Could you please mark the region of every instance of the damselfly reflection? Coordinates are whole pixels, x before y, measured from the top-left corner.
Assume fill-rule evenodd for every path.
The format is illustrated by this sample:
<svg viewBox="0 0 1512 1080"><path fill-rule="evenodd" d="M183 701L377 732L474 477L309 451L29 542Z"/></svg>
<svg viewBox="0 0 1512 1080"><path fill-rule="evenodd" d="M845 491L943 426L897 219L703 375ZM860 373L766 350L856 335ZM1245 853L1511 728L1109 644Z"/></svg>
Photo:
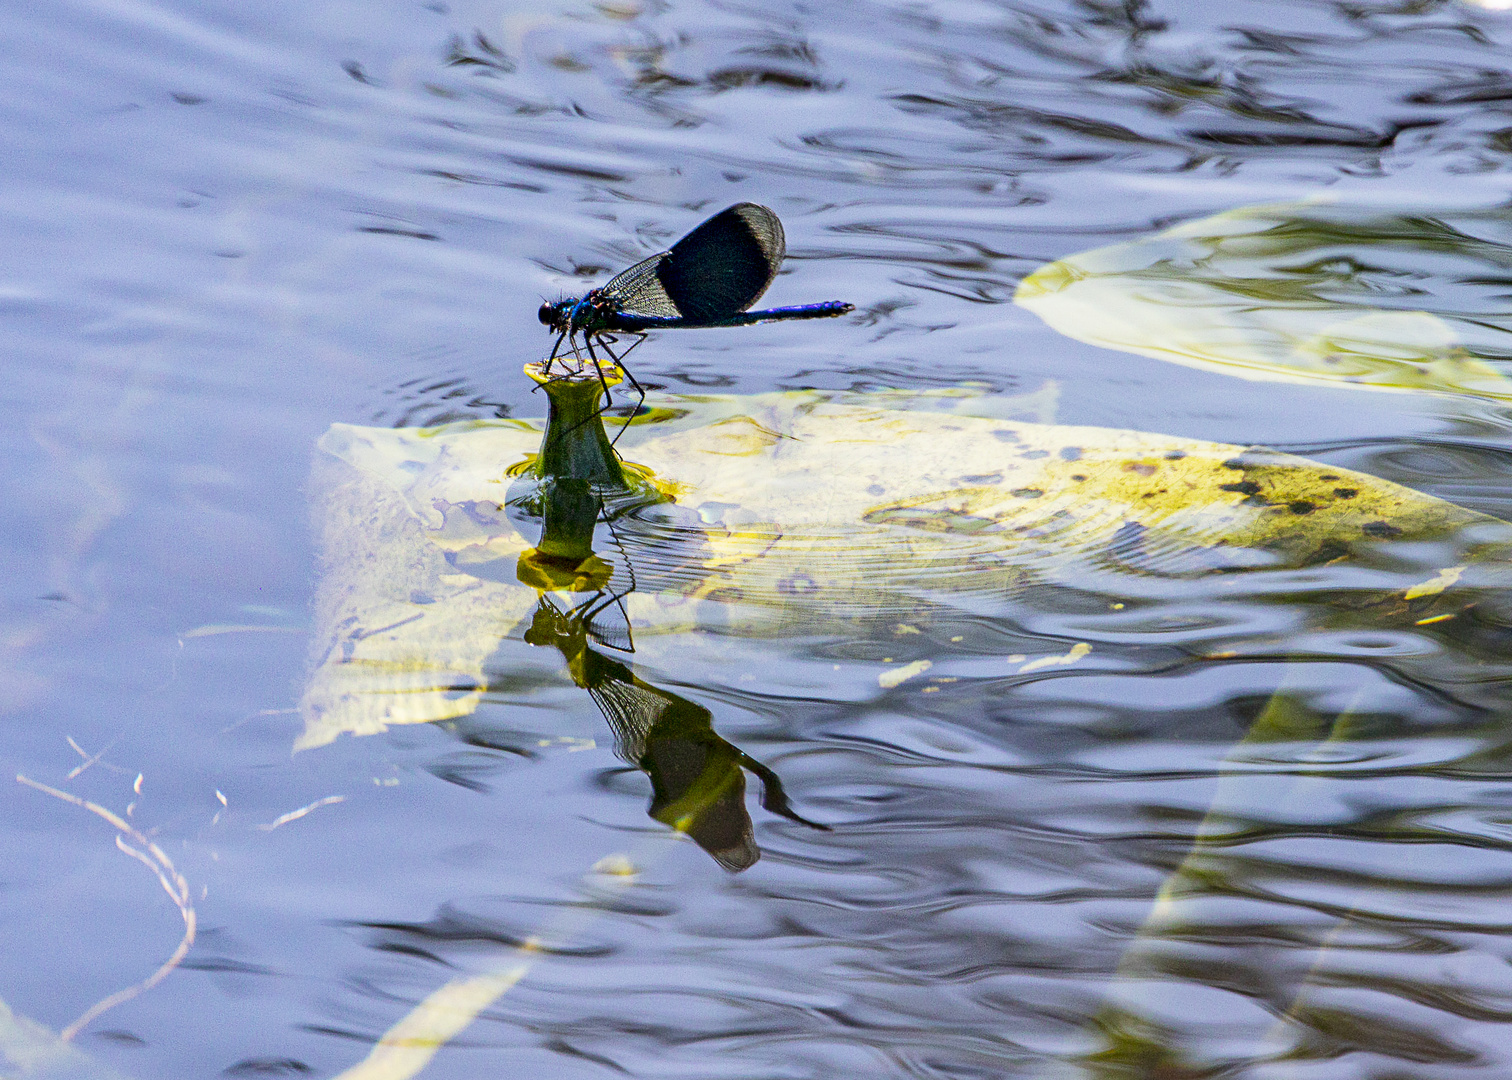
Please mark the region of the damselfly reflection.
<svg viewBox="0 0 1512 1080"><path fill-rule="evenodd" d="M645 505L646 495L628 490L611 456L572 453L572 441L594 447L604 439L598 415L577 416L572 407L586 404L577 389L593 383L564 377L543 382L554 404L553 423L567 426L552 461L593 462L604 471L595 478L549 475L530 483L512 504L540 522L540 542L520 555L513 574L519 582L538 589L539 600L524 639L529 645L554 647L562 654L572 681L586 691L615 734L617 756L650 777L653 792L649 813L654 819L690 836L728 871L743 871L760 858L745 800L744 771L749 770L763 781L762 806L791 820L812 825L791 809L776 774L717 735L709 709L641 680L624 660L612 659L595 646L634 654L635 645L625 598L636 590L636 537L616 527L616 522L636 523L635 507ZM612 564L593 549L602 524L617 555ZM549 431L542 446L553 446Z"/></svg>
<svg viewBox="0 0 1512 1080"><path fill-rule="evenodd" d="M761 779L763 808L791 820L824 831L827 827L808 821L793 810L776 773L715 733L711 711L679 695L645 682L625 663L598 652L590 642L605 644L605 625L594 621L608 610L624 610L619 597L597 595L574 607L560 608L550 595L543 594L524 638L528 644L554 647L562 653L574 683L587 691L615 734L616 756L647 774L653 787L649 816L691 837L725 869L736 873L753 865L761 857L745 802L745 769Z"/></svg>
<svg viewBox="0 0 1512 1080"><path fill-rule="evenodd" d="M565 342L575 356L579 351L578 336L591 361L598 367L597 345L624 373L643 401L645 391L624 366L623 359L653 329L741 326L766 321L836 317L854 310L852 304L838 300L749 312L749 307L765 293L785 257L785 237L780 221L771 209L752 203L740 203L721 211L687 234L668 250L641 261L585 295L542 304L537 315L542 323L558 334L546 364L547 374ZM622 352L612 349L622 335L635 338Z"/></svg>

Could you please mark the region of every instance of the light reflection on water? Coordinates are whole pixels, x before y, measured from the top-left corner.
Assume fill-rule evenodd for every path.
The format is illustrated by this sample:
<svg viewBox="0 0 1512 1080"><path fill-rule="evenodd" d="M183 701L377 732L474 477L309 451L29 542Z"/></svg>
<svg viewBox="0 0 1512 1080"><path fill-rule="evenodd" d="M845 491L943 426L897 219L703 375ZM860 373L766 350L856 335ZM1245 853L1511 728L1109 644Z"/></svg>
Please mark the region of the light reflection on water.
<svg viewBox="0 0 1512 1080"><path fill-rule="evenodd" d="M338 1074L420 998L459 973L481 970L583 895L582 875L605 853L659 843L655 779L619 760L602 708L566 677L564 649L501 641L476 714L291 754L318 567L307 524L311 446L333 422L403 426L543 412L518 368L549 344L534 315L542 295L577 294L729 202L752 198L782 214L792 254L770 303L834 296L858 303L854 322L665 334L637 353L638 375L672 393L983 385L1001 396L1053 389L1056 421L1277 446L1506 518L1505 407L1234 379L1067 340L1010 302L1021 278L1045 262L1236 207L1333 193L1394 212L1435 203L1496 221L1511 138L1507 16L1456 3L579 4L531 8L469 3L272 9L86 3L0 17L8 156L0 328L6 345L5 622L3 763L51 784L102 750L67 786L153 830L193 888L203 932L183 971L96 1022L79 1045L129 1076ZM633 677L710 725L703 748L733 747L777 773L795 811L829 833L745 803L760 861L731 876L694 845L665 844L642 875L436 1058L427 1075L638 1076L1502 1076L1512 1063L1507 942L1506 599L1487 587L1454 620L1432 626L1351 604L1391 575L1452 562L1426 547L1377 563L1185 577L1152 546L1127 544L1082 577L938 611L915 635L887 619L805 639L686 634L639 643ZM181 928L157 887L81 811L0 786L0 1000L55 1029L163 961ZM1456 278L1435 255L1400 250L1349 280L1382 305L1445 310L1474 327L1480 355L1499 362L1500 282ZM878 671L926 658L928 675L884 690ZM1017 673L1081 640L1095 644L1085 661ZM271 830L281 814L343 796Z"/></svg>

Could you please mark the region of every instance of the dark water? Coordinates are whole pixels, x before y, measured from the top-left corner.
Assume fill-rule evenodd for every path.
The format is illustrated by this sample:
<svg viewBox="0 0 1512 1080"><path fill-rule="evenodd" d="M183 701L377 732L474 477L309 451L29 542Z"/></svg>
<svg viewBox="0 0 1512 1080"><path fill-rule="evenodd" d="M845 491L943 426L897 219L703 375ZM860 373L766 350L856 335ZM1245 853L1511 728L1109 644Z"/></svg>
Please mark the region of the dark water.
<svg viewBox="0 0 1512 1080"><path fill-rule="evenodd" d="M534 316L542 298L582 291L733 201L762 201L783 216L791 254L768 302L854 301L852 320L663 334L637 353L639 377L667 394L975 385L1002 397L1051 389L1056 421L1288 449L1502 518L1512 513L1505 404L1237 379L1070 341L1010 302L1019 279L1047 261L1236 207L1331 194L1419 215L1498 212L1512 146L1512 15L1456 2L553 4L162 5L127 1L14 7L2 15L0 297L6 447L0 822L0 1001L55 1030L167 959L184 925L152 875L115 849L104 821L8 779L15 772L127 813L185 875L200 931L182 967L75 1038L96 1063L134 1077L337 1075L442 983L507 964L513 943L554 924L572 932L431 1062L426 1077L1493 1077L1512 1074L1512 956L1505 593L1483 588L1473 618L1420 627L1347 602L1345 572L1227 597L1205 584L1146 589L1138 611L1112 612L1101 583L1059 583L896 636L884 625L806 638L686 634L584 693L564 682L546 699L512 693L508 657L560 673L579 643L499 652L487 699L467 722L408 726L296 753L320 570L310 520L312 448L333 422L393 428L542 413L519 369L550 341ZM653 782L615 757L604 697L661 704L778 774L798 822L745 796L761 861L733 874L647 816ZM1392 280L1484 331L1488 361L1508 289L1396 253ZM587 870L620 850L645 865L635 883L611 889ZM879 671L917 658L952 680L879 687ZM1004 658L1056 656L1091 641L1088 659L1020 674Z"/></svg>

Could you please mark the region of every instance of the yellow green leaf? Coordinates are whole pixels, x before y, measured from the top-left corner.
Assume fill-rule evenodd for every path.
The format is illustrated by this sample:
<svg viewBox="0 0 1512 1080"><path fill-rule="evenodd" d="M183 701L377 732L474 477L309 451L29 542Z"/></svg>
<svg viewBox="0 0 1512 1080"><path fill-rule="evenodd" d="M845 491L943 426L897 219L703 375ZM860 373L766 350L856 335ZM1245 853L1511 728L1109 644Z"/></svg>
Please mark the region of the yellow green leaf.
<svg viewBox="0 0 1512 1080"><path fill-rule="evenodd" d="M668 421L632 425L619 444L627 461L676 496L641 537L632 522L620 528L622 551L599 548L602 558L632 564L638 586L623 602L640 640L703 628L754 636L847 632L867 621L891 641L898 625L925 626L940 611L998 601L1038 581L1119 590L1135 582L1315 566L1360 556L1389 541L1432 541L1439 563L1467 564L1506 550L1512 526L1374 477L1276 452L1129 430L1068 426L971 414L1005 408L991 398L919 393L848 394L807 391L771 395L678 397L657 402ZM510 517L511 468L536 452L540 429L529 424L471 422L420 431L336 426L323 438L313 485L326 567L316 600L315 664L304 699L304 748L401 724L458 718L476 709L489 683L490 659L505 641L520 638L541 594L518 560L533 544ZM1405 560L1371 568L1380 592L1416 619L1437 599L1417 588L1431 565ZM572 673L511 653L510 678L522 687L572 686ZM1081 661L1091 646L1078 642L1067 654L1029 662L1025 670Z"/></svg>
<svg viewBox="0 0 1512 1080"><path fill-rule="evenodd" d="M1506 377L1507 336L1512 324L1503 296L1512 258L1504 212L1426 214L1314 201L1243 208L1191 222L1142 239L1072 255L1034 271L1020 285L1015 300L1060 333L1088 343L1255 380L1318 383L1385 391L1431 391L1512 401L1512 382Z"/></svg>

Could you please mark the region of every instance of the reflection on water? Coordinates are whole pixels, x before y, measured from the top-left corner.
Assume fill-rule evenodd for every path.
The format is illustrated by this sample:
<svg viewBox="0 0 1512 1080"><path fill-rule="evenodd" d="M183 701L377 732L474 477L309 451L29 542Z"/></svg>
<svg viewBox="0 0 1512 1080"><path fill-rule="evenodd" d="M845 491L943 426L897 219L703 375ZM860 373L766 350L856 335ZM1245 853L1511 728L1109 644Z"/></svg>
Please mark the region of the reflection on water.
<svg viewBox="0 0 1512 1080"><path fill-rule="evenodd" d="M7 155L0 269L5 424L0 754L8 768L111 808L173 857L201 919L194 950L164 982L92 1022L65 1058L79 1075L339 1075L439 988L493 977L492 996L427 1064L425 1076L984 1077L1500 1078L1512 1070L1509 879L1506 319L1512 15L1462 0L988 0L747 4L722 1L268 5L82 2L0 13ZM843 295L860 309L817 334L779 323L755 335L661 334L635 353L651 407L620 444L667 486L618 511L592 498L536 524L504 467L539 451L542 400L518 371L538 347L541 299L583 293L720 207L749 199L777 210L792 250L770 303ZM158 885L61 801L0 784L0 1059L56 1030L168 958L183 927ZM560 543L572 580L522 584L521 553ZM1028 277L1083 305L1057 320L1012 302ZM1343 380L1379 376L1411 392L1368 393ZM524 977L501 977L546 930Z"/></svg>
<svg viewBox="0 0 1512 1080"><path fill-rule="evenodd" d="M635 588L636 574L624 542L614 530L613 519L633 521L633 510L662 503L666 496L627 481L625 468L610 447L600 416L600 391L609 385L605 372L595 366L573 377L547 363L527 370L545 390L551 406L546 431L521 491L511 491L511 504L525 511L524 526L539 535L535 546L519 555L516 573L521 583L542 591L523 641L560 651L574 684L587 691L614 733L616 755L645 772L653 784L649 816L690 837L729 872L747 870L760 857L745 804L744 768L762 779L764 808L809 825L790 808L777 774L714 733L712 712L688 699L643 681L623 662L611 658L589 643L634 653L633 634L624 600ZM605 591L617 572L593 550L594 535L601 522L609 531L622 558L630 586L619 592ZM553 596L566 589L573 603L560 608Z"/></svg>
<svg viewBox="0 0 1512 1080"><path fill-rule="evenodd" d="M785 817L808 824L791 809L776 773L715 734L712 712L690 700L639 680L628 666L589 646L589 628L596 606L609 602L592 596L582 606L562 612L544 595L523 640L533 645L554 647L561 652L575 683L588 692L614 732L616 755L645 771L653 785L649 816L691 837L726 870L737 872L750 868L760 856L746 808L743 768L759 777L763 786L762 806Z"/></svg>

